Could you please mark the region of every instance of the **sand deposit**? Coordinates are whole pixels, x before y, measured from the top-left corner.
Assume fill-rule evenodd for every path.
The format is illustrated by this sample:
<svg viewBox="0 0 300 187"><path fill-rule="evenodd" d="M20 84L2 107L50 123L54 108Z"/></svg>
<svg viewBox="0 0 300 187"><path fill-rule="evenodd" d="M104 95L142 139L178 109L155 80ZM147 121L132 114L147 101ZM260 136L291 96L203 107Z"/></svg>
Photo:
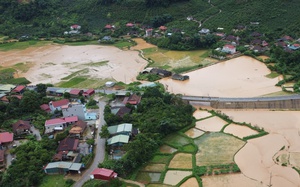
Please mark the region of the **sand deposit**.
<svg viewBox="0 0 300 187"><path fill-rule="evenodd" d="M257 134L258 134L258 132L246 126L239 125L235 124L231 124L227 126L224 130L225 133L231 134L240 138L241 138L252 135Z"/></svg>
<svg viewBox="0 0 300 187"><path fill-rule="evenodd" d="M147 65L147 61L138 56L138 51L123 51L115 47L109 46L92 45L80 46L57 45L53 44L39 47L31 47L24 50L14 50L6 52L0 52L0 56L3 56L0 66L10 66L22 62L29 62L35 64L26 74L19 74L19 76L24 76L34 84L43 83L50 83L54 84L60 82L61 79L75 72L85 69L86 71L80 73L80 76L87 76L92 78L107 79L129 83L135 81L138 73ZM98 63L107 61L107 63Z"/></svg>
<svg viewBox="0 0 300 187"><path fill-rule="evenodd" d="M214 132L219 132L227 122L218 117L214 116L214 117L209 118L199 121L196 122L196 128L201 129L199 130Z"/></svg>
<svg viewBox="0 0 300 187"><path fill-rule="evenodd" d="M172 170L168 170L165 176L164 183L167 184L172 185L176 185L183 179L188 176L192 174L192 171L188 171Z"/></svg>
<svg viewBox="0 0 300 187"><path fill-rule="evenodd" d="M196 119L200 119L205 118L211 116L211 113L207 112L208 111L196 110L193 114L193 115Z"/></svg>

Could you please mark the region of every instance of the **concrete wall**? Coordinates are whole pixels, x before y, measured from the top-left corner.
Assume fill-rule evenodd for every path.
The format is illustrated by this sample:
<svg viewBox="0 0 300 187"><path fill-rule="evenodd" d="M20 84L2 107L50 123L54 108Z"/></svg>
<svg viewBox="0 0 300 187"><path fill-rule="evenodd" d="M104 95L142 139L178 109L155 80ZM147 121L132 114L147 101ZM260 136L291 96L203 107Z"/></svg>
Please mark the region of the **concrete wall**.
<svg viewBox="0 0 300 187"><path fill-rule="evenodd" d="M273 101L263 101L243 102L239 102L241 101L235 102L228 102L212 101L211 103L211 107L218 109L296 109L300 109L300 100L296 99L289 99L291 100Z"/></svg>

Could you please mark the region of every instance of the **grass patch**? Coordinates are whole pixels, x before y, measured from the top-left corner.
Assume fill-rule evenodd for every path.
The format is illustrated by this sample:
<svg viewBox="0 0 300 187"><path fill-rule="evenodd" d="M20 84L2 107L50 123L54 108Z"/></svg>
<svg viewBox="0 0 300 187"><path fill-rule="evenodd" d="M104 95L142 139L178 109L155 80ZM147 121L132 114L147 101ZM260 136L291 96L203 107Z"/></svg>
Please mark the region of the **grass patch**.
<svg viewBox="0 0 300 187"><path fill-rule="evenodd" d="M277 77L281 74L279 74L276 72L271 72L271 73L266 75L267 78L271 78L272 79Z"/></svg>
<svg viewBox="0 0 300 187"><path fill-rule="evenodd" d="M18 63L13 66L14 68L22 72L23 73L27 72L29 70L30 66L31 65L27 62L23 62L25 63Z"/></svg>
<svg viewBox="0 0 300 187"><path fill-rule="evenodd" d="M86 69L88 68L84 69L74 72L71 74L67 76L62 78L61 80L68 80L77 76L78 75L82 74L83 73L88 73L88 69Z"/></svg>
<svg viewBox="0 0 300 187"><path fill-rule="evenodd" d="M20 50L25 49L32 46L41 46L52 43L53 42L48 41L44 41L28 40L30 41L17 42L13 42L2 44L0 46L0 50L3 51L7 51L16 49Z"/></svg>
<svg viewBox="0 0 300 187"><path fill-rule="evenodd" d="M11 84L20 85L18 84L25 85L31 83L31 82L24 77L20 77L18 78L14 78L10 79L0 80L0 83L3 84Z"/></svg>
<svg viewBox="0 0 300 187"><path fill-rule="evenodd" d="M85 64L82 65L90 66L99 67L97 66L102 66L106 65L109 61L103 61L99 62L93 62Z"/></svg>
<svg viewBox="0 0 300 187"><path fill-rule="evenodd" d="M179 150L182 150L184 152L194 153L196 150L196 149L193 144L187 144L189 145L185 145L182 149Z"/></svg>
<svg viewBox="0 0 300 187"><path fill-rule="evenodd" d="M0 76L4 74L10 74L8 73L13 74L15 71L16 73L16 70L12 68L8 68L0 70Z"/></svg>
<svg viewBox="0 0 300 187"><path fill-rule="evenodd" d="M152 47L154 48L147 48L142 50L144 55L148 55L153 53L157 51L159 49L156 47Z"/></svg>
<svg viewBox="0 0 300 187"><path fill-rule="evenodd" d="M177 148L181 147L190 143L189 139L180 135L175 133L175 134L170 135L165 138L164 137L164 142L167 144L172 145L170 146L175 147Z"/></svg>
<svg viewBox="0 0 300 187"><path fill-rule="evenodd" d="M121 41L117 42L113 44L114 46L119 48L122 49L128 47L126 48L130 47L134 45L132 42L124 41Z"/></svg>
<svg viewBox="0 0 300 187"><path fill-rule="evenodd" d="M82 82L87 80L87 78L85 77L76 77L74 78L73 78L66 82L61 83L58 85L59 87L68 88L74 87L76 85Z"/></svg>
<svg viewBox="0 0 300 187"><path fill-rule="evenodd" d="M73 46L77 46L92 45L99 45L99 42L95 40L91 40L93 41L78 41L70 42L70 41L63 43L66 45Z"/></svg>
<svg viewBox="0 0 300 187"><path fill-rule="evenodd" d="M170 155L164 155L158 154L154 156L150 162L153 163L161 163L165 164L168 163L171 157Z"/></svg>
<svg viewBox="0 0 300 187"><path fill-rule="evenodd" d="M52 186L59 187L66 187L67 185L63 175L47 175L43 178L42 185L41 183L40 187L54 187Z"/></svg>
<svg viewBox="0 0 300 187"><path fill-rule="evenodd" d="M198 138L194 140L195 144L198 145L198 152L196 155L196 165L199 166L215 165L228 164L233 162L233 158L235 154L240 148L244 146L245 142L234 137L233 136L222 133L207 133L209 134L205 134Z"/></svg>

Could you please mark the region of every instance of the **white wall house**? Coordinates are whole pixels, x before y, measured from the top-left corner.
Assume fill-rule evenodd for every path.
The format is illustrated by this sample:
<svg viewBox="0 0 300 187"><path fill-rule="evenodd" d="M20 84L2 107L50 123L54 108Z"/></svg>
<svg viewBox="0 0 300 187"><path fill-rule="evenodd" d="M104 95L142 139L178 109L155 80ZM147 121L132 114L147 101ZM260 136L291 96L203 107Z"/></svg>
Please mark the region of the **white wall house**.
<svg viewBox="0 0 300 187"><path fill-rule="evenodd" d="M73 117L58 118L54 119L46 120L45 125L45 133L50 133L55 131L64 130L64 128L65 128L69 125L74 123L78 121L78 117L76 116L71 116Z"/></svg>
<svg viewBox="0 0 300 187"><path fill-rule="evenodd" d="M82 104L68 104L70 105L63 106L62 109L63 116L66 117L78 116L78 119L83 120L94 120L98 118L98 115L95 113L91 113L87 112L86 106Z"/></svg>
<svg viewBox="0 0 300 187"><path fill-rule="evenodd" d="M223 46L222 51L223 52L232 54L236 53L236 47L232 45L228 44L227 44Z"/></svg>
<svg viewBox="0 0 300 187"><path fill-rule="evenodd" d="M62 110L62 106L66 106L70 104L68 103L70 103L68 99L61 99L63 100L55 101L50 101L49 104L50 109L53 113L56 109L57 110L61 111Z"/></svg>

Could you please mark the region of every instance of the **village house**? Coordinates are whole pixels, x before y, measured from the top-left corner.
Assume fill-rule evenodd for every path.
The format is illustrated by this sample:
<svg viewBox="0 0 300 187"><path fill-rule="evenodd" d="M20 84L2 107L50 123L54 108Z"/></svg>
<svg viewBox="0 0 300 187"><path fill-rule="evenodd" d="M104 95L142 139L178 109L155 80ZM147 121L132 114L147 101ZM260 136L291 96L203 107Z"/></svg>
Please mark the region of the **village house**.
<svg viewBox="0 0 300 187"><path fill-rule="evenodd" d="M187 75L173 74L172 77L173 80L178 80L182 81L190 79L189 78L189 76Z"/></svg>
<svg viewBox="0 0 300 187"><path fill-rule="evenodd" d="M49 163L43 168L45 173L50 175L57 174L66 174L70 172L82 173L80 171L82 167L82 163L78 163L66 162L61 161L59 162L51 162Z"/></svg>
<svg viewBox="0 0 300 187"><path fill-rule="evenodd" d="M66 153L70 151L77 152L78 150L79 139L74 138L70 137L68 137L66 138L61 141L60 142L57 149L58 154L59 152L63 152Z"/></svg>
<svg viewBox="0 0 300 187"><path fill-rule="evenodd" d="M168 77L172 75L172 72L162 69L156 68L147 68L145 69L144 69L142 73L149 73L158 75L162 77Z"/></svg>
<svg viewBox="0 0 300 187"><path fill-rule="evenodd" d="M98 115L97 113L87 112L86 106L82 104L69 104L61 107L62 112L64 117L67 117L76 116L81 120L94 120L98 119Z"/></svg>
<svg viewBox="0 0 300 187"><path fill-rule="evenodd" d="M0 101L5 103L9 103L12 98L17 98L15 99L21 100L22 99L22 95L12 95L8 96L4 95L5 96L0 97Z"/></svg>
<svg viewBox="0 0 300 187"><path fill-rule="evenodd" d="M69 131L70 136L72 137L76 137L81 138L87 127L87 122L81 121L83 120L79 120L75 123L74 123Z"/></svg>
<svg viewBox="0 0 300 187"><path fill-rule="evenodd" d="M210 32L210 30L206 28L202 28L199 32L201 34L209 34Z"/></svg>
<svg viewBox="0 0 300 187"><path fill-rule="evenodd" d="M23 94L26 88L26 86L22 85L20 85L18 86L11 91L11 93L19 94Z"/></svg>
<svg viewBox="0 0 300 187"><path fill-rule="evenodd" d="M13 142L14 138L13 140L14 137L13 133L6 132L2 132L1 134L0 132L0 143L1 147L6 146L10 143Z"/></svg>
<svg viewBox="0 0 300 187"><path fill-rule="evenodd" d="M92 179L110 180L115 178L117 177L117 173L116 173L112 170L104 168L97 168L95 169L91 172L90 177Z"/></svg>
<svg viewBox="0 0 300 187"><path fill-rule="evenodd" d="M73 117L58 118L47 120L46 119L45 126L45 133L51 133L55 131L60 131L65 129L63 128L65 128L69 125L74 123L78 121L78 117L76 116L71 116Z"/></svg>
<svg viewBox="0 0 300 187"><path fill-rule="evenodd" d="M130 136L129 135L125 135L121 134L119 135L117 135L112 137L108 139L107 140L107 145L115 147L119 147L123 146L123 145L128 143L129 141Z"/></svg>
<svg viewBox="0 0 300 187"><path fill-rule="evenodd" d="M287 47L292 50L298 50L300 48L300 44L296 43L295 44L289 45Z"/></svg>
<svg viewBox="0 0 300 187"><path fill-rule="evenodd" d="M53 112L57 110L60 111L62 110L62 106L68 106L70 102L69 101L68 99L61 99L63 100L54 101L50 101L49 104L50 110Z"/></svg>
<svg viewBox="0 0 300 187"><path fill-rule="evenodd" d="M126 114L129 114L131 111L131 109L126 107L127 106L114 106L112 107L111 108L111 112L116 115L122 118L124 118L122 117Z"/></svg>
<svg viewBox="0 0 300 187"><path fill-rule="evenodd" d="M125 97L123 101L123 104L126 104L124 105L128 104L135 105L139 104L141 100L141 96L135 95L137 94L133 94L128 97Z"/></svg>
<svg viewBox="0 0 300 187"><path fill-rule="evenodd" d="M77 98L82 95L83 91L84 90L76 89L71 89L70 92L69 91L71 97L73 98Z"/></svg>
<svg viewBox="0 0 300 187"><path fill-rule="evenodd" d="M93 95L94 93L95 95L95 90L93 89L89 89L85 91L84 91L82 95L85 97L89 97Z"/></svg>
<svg viewBox="0 0 300 187"><path fill-rule="evenodd" d="M134 24L130 22L126 24L126 27L133 27L134 25Z"/></svg>
<svg viewBox="0 0 300 187"><path fill-rule="evenodd" d="M160 26L159 29L160 31L165 32L167 29L167 27L165 26Z"/></svg>
<svg viewBox="0 0 300 187"><path fill-rule="evenodd" d="M236 47L232 45L228 44L227 44L223 46L222 51L223 52L227 53L232 54L236 53Z"/></svg>
<svg viewBox="0 0 300 187"><path fill-rule="evenodd" d="M132 124L126 123L121 124L112 126L109 126L108 129L109 133L113 136L122 134L124 135L128 135L130 136L132 132Z"/></svg>
<svg viewBox="0 0 300 187"><path fill-rule="evenodd" d="M48 104L43 104L41 105L40 106L41 110L46 111L44 112L50 113L51 111L51 110Z"/></svg>
<svg viewBox="0 0 300 187"><path fill-rule="evenodd" d="M16 86L11 84L0 84L0 94L7 94L11 92Z"/></svg>
<svg viewBox="0 0 300 187"><path fill-rule="evenodd" d="M145 37L151 37L153 34L153 29L151 28L147 29L146 28L146 32Z"/></svg>
<svg viewBox="0 0 300 187"><path fill-rule="evenodd" d="M29 134L30 132L30 130L31 126L29 121L18 120L16 123L12 124L13 133L17 136L25 134Z"/></svg>
<svg viewBox="0 0 300 187"><path fill-rule="evenodd" d="M105 25L104 29L106 29L110 30L114 28L112 25L108 24L106 25Z"/></svg>

